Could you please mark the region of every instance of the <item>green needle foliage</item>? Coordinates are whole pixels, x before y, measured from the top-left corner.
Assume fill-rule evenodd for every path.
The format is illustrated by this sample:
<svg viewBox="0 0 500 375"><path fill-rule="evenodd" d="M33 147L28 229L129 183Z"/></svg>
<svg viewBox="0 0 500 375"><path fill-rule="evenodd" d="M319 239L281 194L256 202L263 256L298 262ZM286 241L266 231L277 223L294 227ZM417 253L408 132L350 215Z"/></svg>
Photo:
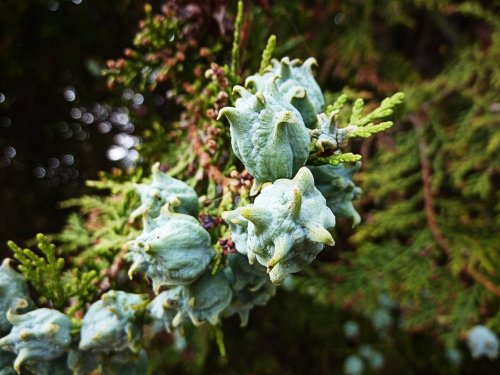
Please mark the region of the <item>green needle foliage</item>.
<svg viewBox="0 0 500 375"><path fill-rule="evenodd" d="M48 238L42 234L38 234L36 238L38 242L37 245L40 254L29 249L23 249L10 240L7 244L12 251L14 257L19 263L19 269L24 278L30 282L33 287L39 294L39 303L44 304L48 304L56 308L61 309L67 306L71 298L75 299L68 313L70 314L82 307L84 303L91 300L95 297L96 289L93 283L97 276L97 272L93 270L82 272L76 269L69 270L65 270L65 259L57 256L56 250L56 246L50 242Z"/></svg>
<svg viewBox="0 0 500 375"><path fill-rule="evenodd" d="M243 19L243 13L244 9L242 0L239 0L238 2L236 18L234 25L234 31L235 29L232 48L231 55L231 72L233 76L237 75L239 71L240 61L241 35L241 31Z"/></svg>
<svg viewBox="0 0 500 375"><path fill-rule="evenodd" d="M331 115L333 113L338 127L346 132L348 138L357 138L355 137L367 138L377 133L387 130L393 125L393 121L379 121L393 115L395 109L403 103L405 96L401 91L392 96L383 100L379 106L367 114L364 114L365 104L362 98L356 99L352 105L350 117L347 117L345 112L347 112L344 108L349 101L348 96L343 94L338 97L335 102L327 107L326 113Z"/></svg>
<svg viewBox="0 0 500 375"><path fill-rule="evenodd" d="M97 190L111 192L112 196L89 195L63 202L59 205L63 208L77 208L80 213L70 215L63 231L54 237L61 242L61 250L66 254L71 255L73 264L79 267L89 266L99 270L102 278L107 270L124 250L124 244L138 234L137 225L129 220L131 212L138 206L139 198L134 187L133 181L137 181L142 171L138 168L132 176L117 170L112 174L102 174L100 181L87 181L87 185Z"/></svg>
<svg viewBox="0 0 500 375"><path fill-rule="evenodd" d="M275 35L271 35L268 40L265 48L262 54L262 60L261 58L260 68L259 72L262 74L268 66L270 66L271 59L275 49L276 49L276 37Z"/></svg>
<svg viewBox="0 0 500 375"><path fill-rule="evenodd" d="M336 166L342 163L354 163L361 160L362 156L358 154L348 153L342 153L340 154L336 154L329 157L319 157L312 161L310 165L321 165L328 164Z"/></svg>

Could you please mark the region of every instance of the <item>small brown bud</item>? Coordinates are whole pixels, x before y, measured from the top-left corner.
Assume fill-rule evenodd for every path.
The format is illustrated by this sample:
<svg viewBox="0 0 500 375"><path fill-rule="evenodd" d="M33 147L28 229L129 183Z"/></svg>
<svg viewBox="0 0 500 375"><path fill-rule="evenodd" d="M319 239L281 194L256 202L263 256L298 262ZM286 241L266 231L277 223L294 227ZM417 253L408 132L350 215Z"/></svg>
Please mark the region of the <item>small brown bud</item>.
<svg viewBox="0 0 500 375"><path fill-rule="evenodd" d="M135 51L130 48L126 48L124 51L124 55L129 58L133 57L137 56L136 55Z"/></svg>
<svg viewBox="0 0 500 375"><path fill-rule="evenodd" d="M182 52L178 51L176 54L176 59L179 61L184 61L185 59L185 54Z"/></svg>
<svg viewBox="0 0 500 375"><path fill-rule="evenodd" d="M199 53L200 57L207 57L211 55L211 51L206 47L202 47L201 49L200 47Z"/></svg>

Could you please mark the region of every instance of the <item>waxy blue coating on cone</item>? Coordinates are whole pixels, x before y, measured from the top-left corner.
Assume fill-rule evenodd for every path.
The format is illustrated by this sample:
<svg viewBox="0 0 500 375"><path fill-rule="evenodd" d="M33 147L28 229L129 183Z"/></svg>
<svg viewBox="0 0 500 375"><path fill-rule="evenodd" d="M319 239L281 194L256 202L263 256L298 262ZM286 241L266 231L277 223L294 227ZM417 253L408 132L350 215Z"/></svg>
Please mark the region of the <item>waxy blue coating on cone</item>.
<svg viewBox="0 0 500 375"><path fill-rule="evenodd" d="M33 305L29 296L29 292L28 287L22 276L12 268L11 264L12 260L7 258L3 260L3 261L0 267L0 335L8 333L12 326L11 322L7 318L7 313L9 310L17 307L19 300L26 300L27 305L24 311L32 309Z"/></svg>
<svg viewBox="0 0 500 375"><path fill-rule="evenodd" d="M299 59L290 60L287 56L280 60L273 59L270 65L263 74L256 74L248 77L245 82L246 86L254 88L256 92L265 90L266 81L275 74L279 76L277 83L279 89L283 94L287 101L293 105L300 113L304 122L308 128L314 128L316 125L316 115L323 112L325 103L322 91L315 79L311 68L318 64L314 58L308 58L303 64Z"/></svg>
<svg viewBox="0 0 500 375"><path fill-rule="evenodd" d="M228 267L225 268L225 274L230 283L233 293L233 298L230 305L225 311L225 315L230 316L237 313L240 317L241 325L245 326L248 321L250 311L253 307L265 305L276 292L276 288L269 278L264 267L258 264L249 264L247 256L238 253L228 254Z"/></svg>
<svg viewBox="0 0 500 375"><path fill-rule="evenodd" d="M222 271L212 276L211 272L207 272L191 285L181 286L162 292L152 301L148 307L149 313L157 323L157 327L162 321L167 331L176 328L186 321L190 321L197 326L207 322L215 326L219 321L221 313L229 306L232 298L232 291L228 281Z"/></svg>
<svg viewBox="0 0 500 375"><path fill-rule="evenodd" d="M487 357L492 360L498 357L499 346L499 342L497 336L490 329L485 326L481 325L475 325L468 333L467 342L473 358Z"/></svg>
<svg viewBox="0 0 500 375"><path fill-rule="evenodd" d="M334 242L330 232L335 225L335 217L331 210L326 206L326 200L314 185L314 180L310 170L304 167L300 169L296 176L292 179L280 179L263 189L261 193L252 204L237 208L235 211L249 221L246 251L249 260L252 264L256 261L266 267L273 284L281 284L288 275L299 271L305 266L313 261L318 253L327 245L333 246ZM226 217L237 217L231 211Z"/></svg>
<svg viewBox="0 0 500 375"><path fill-rule="evenodd" d="M192 283L199 278L208 267L211 260L215 253L211 245L211 239L209 234L196 219L188 215L170 212L168 207L164 207L157 219L145 219L143 233L135 240L128 243L129 255L133 263L129 271L130 278L137 271L143 272L152 279L154 291L158 292L161 286L169 286L186 285Z"/></svg>
<svg viewBox="0 0 500 375"><path fill-rule="evenodd" d="M359 169L362 164L358 163L351 167L346 167L343 163L336 166L331 165L315 166L308 167L311 171L314 177L316 186L326 199L328 206L335 215L345 217L353 221L353 226L358 225L362 219L354 207L352 201L361 197L362 193L361 189L355 185L351 178Z"/></svg>
<svg viewBox="0 0 500 375"><path fill-rule="evenodd" d="M23 363L30 361L46 361L54 359L64 354L71 344L71 334L72 324L70 319L62 313L56 310L45 308L40 308L24 314L17 315L13 310L9 310L8 315L8 320L12 323L13 327L8 335L0 339L0 348L11 351L18 354L14 363L14 367L19 373ZM24 308L25 303L21 304Z"/></svg>
<svg viewBox="0 0 500 375"><path fill-rule="evenodd" d="M291 178L306 162L309 155L310 135L298 110L291 104L287 100L279 90L276 81L279 77L273 74L266 82L265 88L254 95L241 86L237 86L233 89L242 97L236 100L235 107L226 107L220 110L219 117L226 116L230 124L231 141L234 152L254 178L252 193L256 193L264 182L272 182L279 178Z"/></svg>
<svg viewBox="0 0 500 375"><path fill-rule="evenodd" d="M137 352L140 348L140 342L142 335L142 326L139 319L145 298L141 295L112 290L103 295L100 300L92 304L85 315L82 323L79 346L79 350L110 351L119 351L129 348L133 351Z"/></svg>
<svg viewBox="0 0 500 375"><path fill-rule="evenodd" d="M198 214L199 206L197 194L192 187L181 181L171 177L159 170L159 162L152 166L152 180L150 184L137 184L136 189L140 195L141 199L141 205L130 214L132 219L140 215L145 214L152 218L157 217L160 213L161 208L168 203L175 212L187 214L196 217Z"/></svg>

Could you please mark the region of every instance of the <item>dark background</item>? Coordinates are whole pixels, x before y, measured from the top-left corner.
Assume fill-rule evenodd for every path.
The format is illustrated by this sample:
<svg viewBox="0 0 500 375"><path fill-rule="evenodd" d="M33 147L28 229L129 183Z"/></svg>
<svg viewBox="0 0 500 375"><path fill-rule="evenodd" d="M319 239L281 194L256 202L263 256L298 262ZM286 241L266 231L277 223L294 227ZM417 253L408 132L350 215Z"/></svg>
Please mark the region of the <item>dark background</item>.
<svg viewBox="0 0 500 375"><path fill-rule="evenodd" d="M105 102L110 106L121 98L106 88L105 81L99 74L106 60L120 55L135 34L137 22L142 15L142 3L129 1L112 2L104 1L21 1L9 0L0 2L0 91L5 98L0 105L0 237L2 255L8 239L19 241L31 238L38 232L54 232L59 229L67 213L57 208L57 202L83 194L85 179L96 178L98 171L111 169L113 162L106 157L107 148L113 143L114 129L103 135L99 130L97 120L89 124L71 113L72 108L92 108L97 103ZM72 100L71 92L76 92L74 100L70 101L64 98L65 90Z"/></svg>

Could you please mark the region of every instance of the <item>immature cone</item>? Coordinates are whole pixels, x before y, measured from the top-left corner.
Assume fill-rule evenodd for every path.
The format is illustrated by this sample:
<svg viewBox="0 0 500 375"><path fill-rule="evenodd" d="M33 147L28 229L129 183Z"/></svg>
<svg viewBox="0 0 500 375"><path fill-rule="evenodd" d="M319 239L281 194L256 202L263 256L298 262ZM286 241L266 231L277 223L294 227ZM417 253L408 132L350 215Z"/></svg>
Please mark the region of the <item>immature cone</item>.
<svg viewBox="0 0 500 375"><path fill-rule="evenodd" d="M19 308L21 307L18 302L23 299L26 303L23 310L30 310L34 306L29 296L29 292L28 287L22 276L13 269L11 265L12 260L7 258L3 260L3 261L0 267L0 335L8 333L12 326L12 325L7 318L7 313L10 309Z"/></svg>
<svg viewBox="0 0 500 375"><path fill-rule="evenodd" d="M354 226L358 225L362 219L354 207L352 201L361 197L362 193L361 189L355 185L352 179L353 175L359 170L361 163L357 163L351 167L346 167L343 163L336 166L329 165L317 166L309 166L315 180L316 186L326 199L328 206L335 215L345 217L352 220Z"/></svg>
<svg viewBox="0 0 500 375"><path fill-rule="evenodd" d="M340 146L344 146L340 142L344 140L340 136L342 132L338 132L335 120L335 116L339 111L334 111L329 114L321 113L316 116L317 120L316 128L311 131L311 136L317 140L314 144L315 148L318 152L332 151L337 150Z"/></svg>
<svg viewBox="0 0 500 375"><path fill-rule="evenodd" d="M169 176L165 173L161 172L159 168L159 163L155 163L152 168L152 180L150 184L137 184L136 188L141 198L141 205L131 213L131 219L146 213L149 217L154 218L160 214L161 207L168 203L172 209L176 212L187 214L196 217L198 213L199 207L198 198L194 189L185 183Z"/></svg>
<svg viewBox="0 0 500 375"><path fill-rule="evenodd" d="M11 351L17 354L14 364L15 370L19 373L23 364L28 361L48 361L56 358L64 354L71 344L71 332L72 324L70 319L62 313L56 310L45 308L41 308L18 316L12 309L7 314L7 318L13 325L11 332L6 336L0 339L0 349ZM21 308L26 307L26 300L20 300Z"/></svg>
<svg viewBox="0 0 500 375"><path fill-rule="evenodd" d="M233 298L230 305L225 311L225 315L230 316L237 313L240 317L242 327L247 325L250 310L255 306L260 305L265 305L271 297L275 295L276 289L270 280L264 268L256 264L250 265L246 256L239 253L228 254L228 266L224 271L233 291Z"/></svg>
<svg viewBox="0 0 500 375"><path fill-rule="evenodd" d="M313 177L310 171L305 167L300 169L296 176L292 180L280 179L264 188L253 204L241 207L235 211L248 220L247 256L251 264L256 260L261 264L266 266L272 282L280 285L288 275L299 271L313 260L320 251L327 245L334 246L334 241L330 232L335 225L335 216L326 205L325 199L315 187Z"/></svg>
<svg viewBox="0 0 500 375"><path fill-rule="evenodd" d="M256 194L264 182L272 182L279 178L291 178L305 163L309 155L310 136L300 114L296 108L288 102L279 89L277 83L278 76L272 74L266 82L265 88L254 95L241 86L235 86L234 91L241 96L236 102L235 107L224 107L219 113L219 117L226 116L230 124L231 141L233 150L254 178L254 183L251 193Z"/></svg>
<svg viewBox="0 0 500 375"><path fill-rule="evenodd" d="M162 209L160 216L154 219L149 219L145 217L143 233L135 240L128 244L129 253L128 257L132 258L133 263L129 271L129 277L133 276L135 272L142 271L152 279L154 289L157 294L161 286L173 286L190 284L200 277L207 268L215 253L211 245L210 235L199 223L195 218L187 215L170 212L167 206Z"/></svg>
<svg viewBox="0 0 500 375"><path fill-rule="evenodd" d="M183 304L178 301L181 301L183 288L179 286L162 292L155 297L148 305L146 309L147 315L151 318L153 325L152 324L153 335L164 330L169 333L181 323L182 323L182 313L176 320L176 316L180 313L178 307Z"/></svg>
<svg viewBox="0 0 500 375"><path fill-rule="evenodd" d="M303 63L297 59L290 61L288 57L285 57L279 61L273 58L272 65L262 74L256 74L251 76L246 79L245 84L248 87L252 87L258 92L264 90L266 82L271 76L275 75L279 76L277 83L279 90L290 104L291 103L300 113L304 122L308 128L314 128L316 125L316 115L323 111L325 102L321 89L314 78L312 69L317 63L313 57L309 58Z"/></svg>
<svg viewBox="0 0 500 375"><path fill-rule="evenodd" d="M80 350L107 351L120 351L128 348L137 353L140 349L140 342L142 335L142 327L140 323L140 319L145 297L141 295L112 290L103 295L100 300L91 305L84 317L81 329L81 337L79 345Z"/></svg>
<svg viewBox="0 0 500 375"><path fill-rule="evenodd" d="M485 356L492 360L497 358L499 349L499 342L497 336L488 328L482 325L475 325L468 333L467 342L473 358L479 358Z"/></svg>
<svg viewBox="0 0 500 375"><path fill-rule="evenodd" d="M155 327L159 327L163 323L167 331L180 326L188 318L194 325L198 326L208 321L212 325L218 324L221 312L230 304L232 296L232 292L228 282L223 273L218 273L212 276L210 272L206 272L202 277L192 284L187 286L181 286L162 292L152 301L148 307L149 314L155 321Z"/></svg>

